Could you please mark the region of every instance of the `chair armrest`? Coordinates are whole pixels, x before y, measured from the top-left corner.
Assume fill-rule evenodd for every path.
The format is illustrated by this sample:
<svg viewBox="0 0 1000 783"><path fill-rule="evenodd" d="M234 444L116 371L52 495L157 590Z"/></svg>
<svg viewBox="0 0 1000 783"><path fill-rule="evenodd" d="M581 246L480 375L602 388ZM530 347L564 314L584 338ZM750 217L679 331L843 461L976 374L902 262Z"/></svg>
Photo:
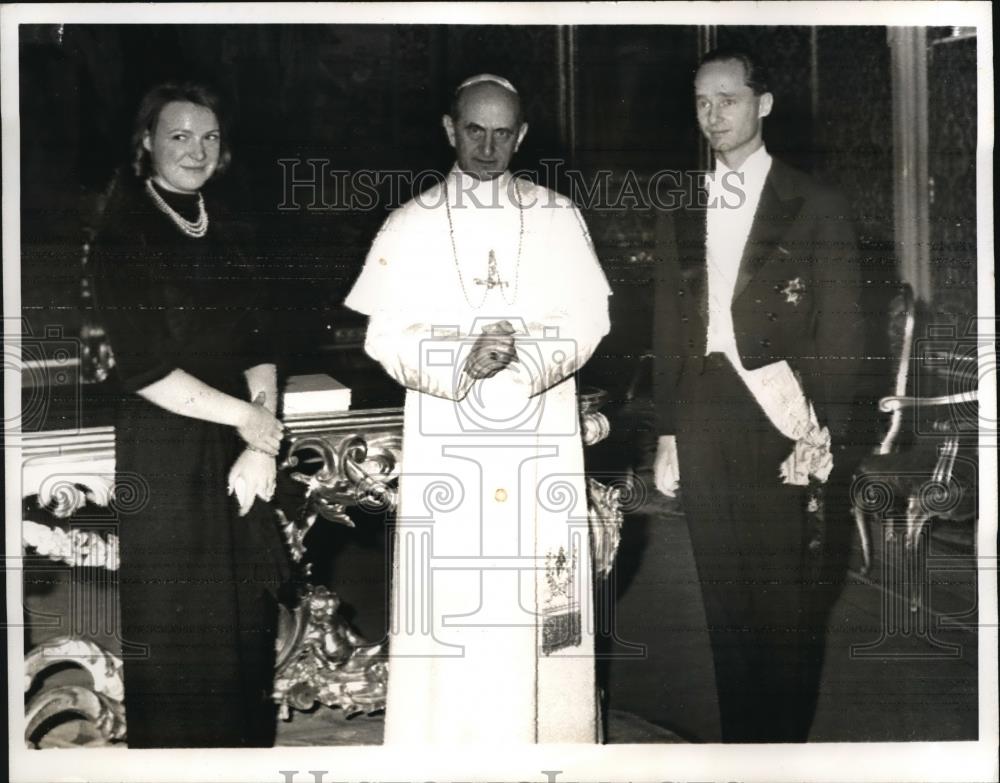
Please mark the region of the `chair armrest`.
<svg viewBox="0 0 1000 783"><path fill-rule="evenodd" d="M883 412L888 413L907 408L921 406L940 406L958 404L978 401L978 391L969 391L954 394L931 397L919 397L895 395L885 397L879 400L879 409Z"/></svg>

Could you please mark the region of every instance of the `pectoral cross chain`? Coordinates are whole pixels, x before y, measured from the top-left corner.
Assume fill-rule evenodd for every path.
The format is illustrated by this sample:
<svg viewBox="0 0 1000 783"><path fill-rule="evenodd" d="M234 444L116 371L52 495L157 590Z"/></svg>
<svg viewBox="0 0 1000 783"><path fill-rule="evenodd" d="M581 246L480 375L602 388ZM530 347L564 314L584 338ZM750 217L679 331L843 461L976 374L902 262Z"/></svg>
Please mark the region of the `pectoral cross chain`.
<svg viewBox="0 0 1000 783"><path fill-rule="evenodd" d="M517 179L513 179L514 189L517 199L519 226L517 255L514 265L514 276L513 299L509 301L504 290L510 287L508 282L500 279L494 251L490 249L488 259L488 271L486 279L474 278L474 285L484 286L485 290L478 304L474 304L470 301L463 276L455 240L455 230L451 210L447 178L444 183L445 191L445 204L452 254L464 298L467 304L474 309L480 309L486 301L489 291L494 288L499 288L504 302L512 306L517 299L521 258L525 231L524 220L524 208Z"/></svg>
<svg viewBox="0 0 1000 783"><path fill-rule="evenodd" d="M508 287L508 282L500 279L495 258L495 253L492 249L489 251L488 264L488 274L486 279L478 278L474 278L474 284L484 286L489 290L498 287L502 289Z"/></svg>

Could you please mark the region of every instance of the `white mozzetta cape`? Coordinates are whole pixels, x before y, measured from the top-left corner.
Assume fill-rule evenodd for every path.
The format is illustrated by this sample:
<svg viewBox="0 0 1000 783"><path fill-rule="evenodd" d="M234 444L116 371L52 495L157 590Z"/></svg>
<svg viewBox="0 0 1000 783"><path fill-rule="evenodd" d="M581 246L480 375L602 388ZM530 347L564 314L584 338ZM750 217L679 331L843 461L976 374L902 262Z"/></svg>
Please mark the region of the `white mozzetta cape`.
<svg viewBox="0 0 1000 783"><path fill-rule="evenodd" d="M396 525L385 742L390 743L480 743L593 742L597 739L592 578L583 457L574 372L585 363L609 328L607 300L610 291L579 213L567 198L507 174L491 182L479 182L454 169L444 185L438 184L388 217L345 304L370 317L365 350L407 389L400 502ZM469 349L484 324L506 319L517 329L518 362L490 379L475 382L461 371ZM485 287L491 249L502 286ZM454 231L454 252L445 202L447 192Z"/></svg>

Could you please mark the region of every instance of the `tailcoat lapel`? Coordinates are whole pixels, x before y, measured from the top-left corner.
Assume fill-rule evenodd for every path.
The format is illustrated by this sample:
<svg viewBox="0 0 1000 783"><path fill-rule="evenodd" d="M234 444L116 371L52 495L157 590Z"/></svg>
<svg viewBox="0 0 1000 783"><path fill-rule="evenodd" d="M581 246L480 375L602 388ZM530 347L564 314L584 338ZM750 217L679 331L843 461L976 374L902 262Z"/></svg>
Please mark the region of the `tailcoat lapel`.
<svg viewBox="0 0 1000 783"><path fill-rule="evenodd" d="M779 241L796 220L805 199L795 191L785 179L782 165L775 159L764 186L748 239L745 245L733 294L733 302L740 296L768 259L773 258L780 254Z"/></svg>

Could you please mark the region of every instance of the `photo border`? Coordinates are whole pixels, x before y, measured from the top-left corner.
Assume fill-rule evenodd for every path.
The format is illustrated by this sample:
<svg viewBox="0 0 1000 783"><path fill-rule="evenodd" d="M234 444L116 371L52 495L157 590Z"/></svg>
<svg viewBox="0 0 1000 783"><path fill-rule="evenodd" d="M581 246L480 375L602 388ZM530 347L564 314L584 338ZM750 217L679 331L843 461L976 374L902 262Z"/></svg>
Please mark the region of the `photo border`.
<svg viewBox="0 0 1000 783"><path fill-rule="evenodd" d="M310 770L327 771L321 781L368 780L664 781L669 780L827 781L996 780L997 774L998 703L997 699L996 434L980 429L979 621L979 741L946 743L860 743L765 746L700 745L640 746L632 745L459 748L394 755L379 747L288 747L242 750L146 750L100 749L29 751L23 747L24 713L22 693L14 687L23 680L23 630L11 614L19 613L22 602L19 558L21 501L19 491L21 456L16 437L5 442L8 651L10 780L15 781L141 780L146 781L286 781L283 771L297 770L294 781L316 780ZM995 318L993 249L993 59L992 14L989 3L741 2L725 3L492 3L479 5L421 4L98 4L8 5L0 9L2 66L4 319L20 317L19 162L20 141L17 25L29 23L235 23L252 18L252 23L507 24L770 24L793 25L968 25L978 27L978 135L977 158L978 296L980 323L993 326L981 339L980 367L993 366L994 372L980 378L980 421L996 421ZM20 409L20 374L4 367L4 416L7 421Z"/></svg>

